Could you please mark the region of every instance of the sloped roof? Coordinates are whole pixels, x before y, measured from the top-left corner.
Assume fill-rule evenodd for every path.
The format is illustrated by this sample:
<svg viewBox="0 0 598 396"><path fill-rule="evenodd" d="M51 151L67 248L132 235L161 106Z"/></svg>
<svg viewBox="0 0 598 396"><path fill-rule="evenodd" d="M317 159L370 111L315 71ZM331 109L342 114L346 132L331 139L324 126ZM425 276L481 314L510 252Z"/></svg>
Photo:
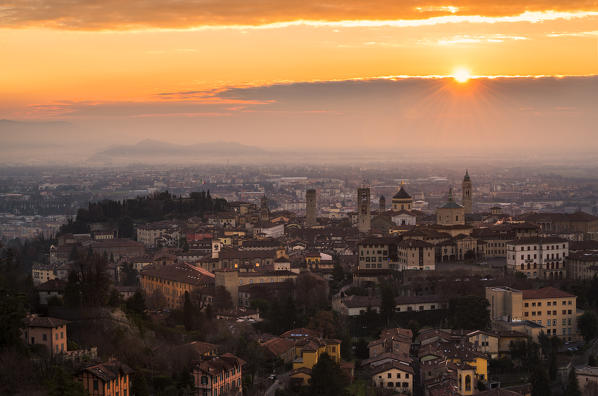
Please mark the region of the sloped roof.
<svg viewBox="0 0 598 396"><path fill-rule="evenodd" d="M566 292L556 288L552 287L546 287L539 289L534 289L522 290L523 299L533 299L554 298L562 298L577 297L574 295Z"/></svg>
<svg viewBox="0 0 598 396"><path fill-rule="evenodd" d="M32 316L27 318L26 318L25 322L26 326L31 327L35 327L54 328L62 326L68 323L68 321L56 318L50 317L46 317Z"/></svg>
<svg viewBox="0 0 598 396"><path fill-rule="evenodd" d="M400 189L393 197L393 199L411 199L412 197L407 193L403 187L402 185Z"/></svg>

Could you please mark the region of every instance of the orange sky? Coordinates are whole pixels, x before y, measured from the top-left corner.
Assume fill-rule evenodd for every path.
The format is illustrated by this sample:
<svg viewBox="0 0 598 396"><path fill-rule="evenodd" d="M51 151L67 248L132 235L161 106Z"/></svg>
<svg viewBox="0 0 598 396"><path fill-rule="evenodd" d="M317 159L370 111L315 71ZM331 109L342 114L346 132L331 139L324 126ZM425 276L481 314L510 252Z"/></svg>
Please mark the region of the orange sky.
<svg viewBox="0 0 598 396"><path fill-rule="evenodd" d="M559 2L544 0L534 2L506 1L411 2L350 0L319 1L227 0L202 2L148 1L74 1L67 4L55 0L35 2L13 0L0 4L0 43L2 50L2 72L0 76L0 118L48 117L56 114L30 110L36 105L49 105L65 101L143 101L153 99L159 92L205 89L227 86L264 85L283 81L319 81L399 75L451 75L456 67L465 67L477 75L590 75L598 73L598 1L575 1Z"/></svg>

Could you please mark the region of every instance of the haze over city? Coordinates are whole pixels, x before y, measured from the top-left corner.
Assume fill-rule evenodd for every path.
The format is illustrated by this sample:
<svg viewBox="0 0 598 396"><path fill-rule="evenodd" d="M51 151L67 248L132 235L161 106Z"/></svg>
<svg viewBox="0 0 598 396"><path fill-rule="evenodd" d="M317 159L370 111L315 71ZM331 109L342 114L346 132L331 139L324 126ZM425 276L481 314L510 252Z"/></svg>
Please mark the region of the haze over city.
<svg viewBox="0 0 598 396"><path fill-rule="evenodd" d="M45 396L598 396L598 0L0 0L0 395Z"/></svg>

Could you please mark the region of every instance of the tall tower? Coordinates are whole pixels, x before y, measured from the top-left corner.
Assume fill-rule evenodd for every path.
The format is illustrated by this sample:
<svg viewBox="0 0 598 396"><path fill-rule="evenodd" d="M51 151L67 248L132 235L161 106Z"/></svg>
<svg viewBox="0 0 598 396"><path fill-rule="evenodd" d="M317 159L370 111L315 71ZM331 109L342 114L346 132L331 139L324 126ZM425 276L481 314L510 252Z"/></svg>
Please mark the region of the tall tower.
<svg viewBox="0 0 598 396"><path fill-rule="evenodd" d="M369 232L371 227L370 208L370 187L362 187L357 190L358 217L358 228L359 232L365 233Z"/></svg>
<svg viewBox="0 0 598 396"><path fill-rule="evenodd" d="M381 195L379 199L379 212L381 213L385 212L386 209L385 206L386 203L384 195Z"/></svg>
<svg viewBox="0 0 598 396"><path fill-rule="evenodd" d="M306 192L306 218L305 223L306 227L312 227L317 225L317 212L316 189L308 189Z"/></svg>
<svg viewBox="0 0 598 396"><path fill-rule="evenodd" d="M462 183L462 203L465 210L465 214L472 214L472 184L471 180L467 170Z"/></svg>

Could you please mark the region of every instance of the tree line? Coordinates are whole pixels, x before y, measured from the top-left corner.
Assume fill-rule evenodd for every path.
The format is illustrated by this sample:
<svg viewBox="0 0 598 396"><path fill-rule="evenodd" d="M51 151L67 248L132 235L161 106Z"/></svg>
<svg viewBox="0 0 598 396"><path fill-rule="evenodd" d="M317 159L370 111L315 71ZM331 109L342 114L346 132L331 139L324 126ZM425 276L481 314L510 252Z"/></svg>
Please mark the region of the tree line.
<svg viewBox="0 0 598 396"><path fill-rule="evenodd" d="M61 227L60 234L69 233L89 233L89 224L97 222L110 222L118 225L120 237L130 237L132 233L132 224L134 220L157 221L169 218L185 218L193 216L201 216L206 213L224 211L228 206L227 200L220 198L212 198L209 191L192 192L189 197L177 196L165 191L143 197L139 197L120 201L110 200L104 200L97 202L90 202L87 208L79 208L75 219L69 219L67 223Z"/></svg>

